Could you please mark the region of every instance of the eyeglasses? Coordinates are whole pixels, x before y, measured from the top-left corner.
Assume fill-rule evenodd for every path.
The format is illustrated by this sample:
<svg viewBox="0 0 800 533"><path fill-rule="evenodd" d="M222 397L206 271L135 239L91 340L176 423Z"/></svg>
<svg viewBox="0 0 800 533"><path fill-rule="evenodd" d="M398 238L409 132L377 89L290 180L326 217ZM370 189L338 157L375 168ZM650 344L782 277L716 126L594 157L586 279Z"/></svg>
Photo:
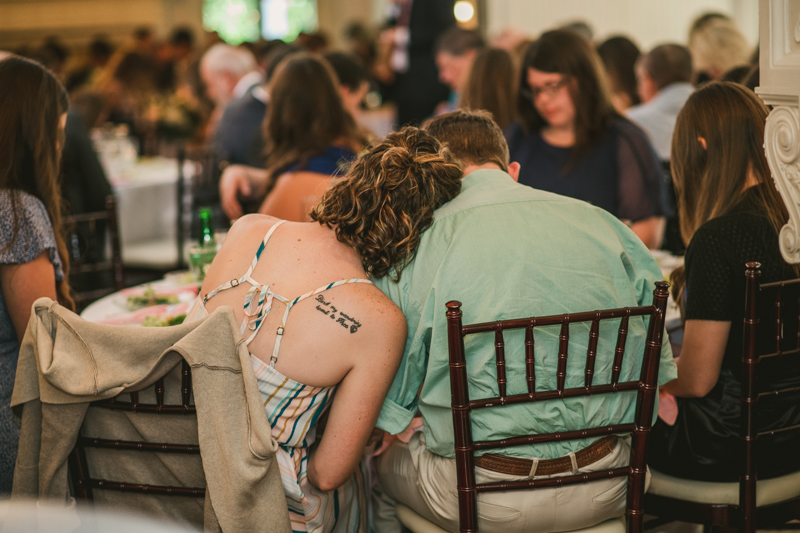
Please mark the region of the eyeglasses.
<svg viewBox="0 0 800 533"><path fill-rule="evenodd" d="M526 87L521 90L521 94L527 99L534 101L537 99L539 95L544 94L549 98L555 97L561 89L566 86L570 79L568 76L564 76L560 81L546 84L540 87Z"/></svg>

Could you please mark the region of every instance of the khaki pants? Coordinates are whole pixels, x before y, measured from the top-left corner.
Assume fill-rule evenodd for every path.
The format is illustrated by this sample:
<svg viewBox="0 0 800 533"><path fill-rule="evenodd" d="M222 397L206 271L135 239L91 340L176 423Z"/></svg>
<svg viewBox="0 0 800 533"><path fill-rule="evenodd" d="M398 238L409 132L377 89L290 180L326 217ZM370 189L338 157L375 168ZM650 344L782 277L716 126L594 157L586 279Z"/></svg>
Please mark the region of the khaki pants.
<svg viewBox="0 0 800 533"><path fill-rule="evenodd" d="M481 533L545 533L575 530L591 526L612 518L621 516L625 513L627 476L554 488L478 494L478 527ZM408 444L396 443L382 457L379 465L380 483L376 490L374 522L376 533L399 533L402 529L394 514L394 506L398 501L448 531L459 532L459 522L455 460L428 453L422 432L416 432ZM628 464L630 455L629 440L621 438L612 453L590 465L579 469L579 473L621 467ZM476 479L477 483L528 479L524 477L493 472L476 467ZM535 476L536 479L556 476Z"/></svg>

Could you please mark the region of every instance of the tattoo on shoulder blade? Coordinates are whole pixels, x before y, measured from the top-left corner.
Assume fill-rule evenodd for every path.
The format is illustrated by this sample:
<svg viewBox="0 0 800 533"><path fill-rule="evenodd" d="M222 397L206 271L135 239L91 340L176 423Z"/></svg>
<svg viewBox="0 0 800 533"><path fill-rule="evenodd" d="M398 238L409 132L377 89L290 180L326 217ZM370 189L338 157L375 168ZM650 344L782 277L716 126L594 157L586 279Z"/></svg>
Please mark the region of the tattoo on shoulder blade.
<svg viewBox="0 0 800 533"><path fill-rule="evenodd" d="M315 299L317 303L316 310L327 316L336 323L346 329L348 329L351 334L356 333L362 324L353 317L339 310L329 301L325 301L324 297L320 294Z"/></svg>

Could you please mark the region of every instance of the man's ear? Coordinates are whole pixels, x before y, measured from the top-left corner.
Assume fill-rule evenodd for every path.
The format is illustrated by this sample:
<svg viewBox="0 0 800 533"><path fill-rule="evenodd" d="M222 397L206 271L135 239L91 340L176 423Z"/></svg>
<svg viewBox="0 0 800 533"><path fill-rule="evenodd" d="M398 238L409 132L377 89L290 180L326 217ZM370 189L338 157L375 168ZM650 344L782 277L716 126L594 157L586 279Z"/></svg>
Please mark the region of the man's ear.
<svg viewBox="0 0 800 533"><path fill-rule="evenodd" d="M511 162L508 166L508 173L514 180L518 182L519 174L521 166L518 162Z"/></svg>

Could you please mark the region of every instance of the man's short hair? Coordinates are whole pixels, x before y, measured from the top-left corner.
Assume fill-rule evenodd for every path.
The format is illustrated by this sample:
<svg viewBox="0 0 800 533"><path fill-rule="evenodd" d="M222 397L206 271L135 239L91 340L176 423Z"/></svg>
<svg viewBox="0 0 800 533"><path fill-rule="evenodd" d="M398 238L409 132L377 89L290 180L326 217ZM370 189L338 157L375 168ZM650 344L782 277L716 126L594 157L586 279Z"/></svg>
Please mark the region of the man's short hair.
<svg viewBox="0 0 800 533"><path fill-rule="evenodd" d="M224 43L217 43L210 48L204 55L201 60L201 65L205 65L211 72L230 72L238 76L242 76L255 69L256 65L255 59L253 55L249 50Z"/></svg>
<svg viewBox="0 0 800 533"><path fill-rule="evenodd" d="M453 26L442 34L437 41L435 49L436 53L447 53L453 56L461 56L472 50L478 50L485 47L485 41L477 31L471 30L466 30L457 26Z"/></svg>
<svg viewBox="0 0 800 533"><path fill-rule="evenodd" d="M663 44L653 49L641 59L643 69L653 81L659 90L673 83L680 82L690 82L692 77L692 56L686 47L676 44Z"/></svg>
<svg viewBox="0 0 800 533"><path fill-rule="evenodd" d="M453 155L465 164L480 165L488 163L496 163L502 170L507 171L510 158L509 149L502 131L498 125L494 122L490 113L482 110L475 110L469 111L458 110L435 117L422 127L439 141L446 144Z"/></svg>

